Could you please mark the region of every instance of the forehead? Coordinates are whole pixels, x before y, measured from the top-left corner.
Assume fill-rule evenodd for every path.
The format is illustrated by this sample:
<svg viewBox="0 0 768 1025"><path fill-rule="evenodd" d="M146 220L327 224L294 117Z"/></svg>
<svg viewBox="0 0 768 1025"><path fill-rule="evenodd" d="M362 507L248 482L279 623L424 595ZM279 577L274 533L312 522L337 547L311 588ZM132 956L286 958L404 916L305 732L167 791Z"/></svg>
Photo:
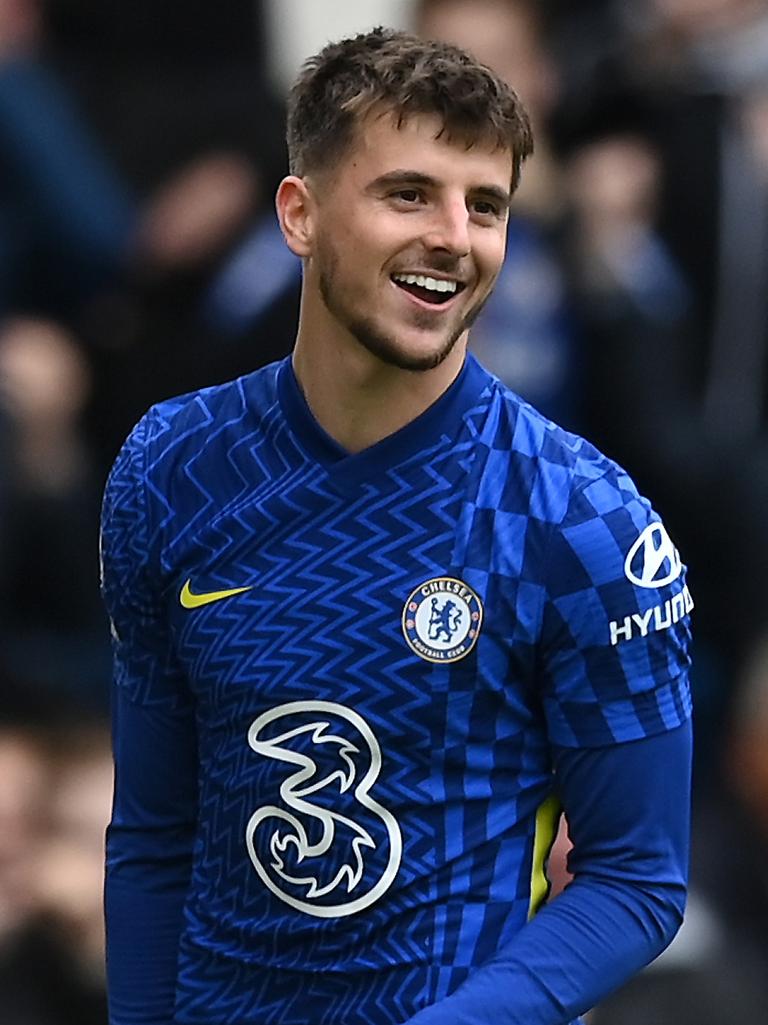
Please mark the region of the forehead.
<svg viewBox="0 0 768 1025"><path fill-rule="evenodd" d="M379 176L395 170L407 169L441 178L464 182L467 187L493 184L508 191L512 179L513 163L511 151L480 140L468 147L464 139L450 137L438 115L415 114L399 122L391 112L385 112L366 116L358 126L350 146L342 159L340 170L360 179L362 184Z"/></svg>

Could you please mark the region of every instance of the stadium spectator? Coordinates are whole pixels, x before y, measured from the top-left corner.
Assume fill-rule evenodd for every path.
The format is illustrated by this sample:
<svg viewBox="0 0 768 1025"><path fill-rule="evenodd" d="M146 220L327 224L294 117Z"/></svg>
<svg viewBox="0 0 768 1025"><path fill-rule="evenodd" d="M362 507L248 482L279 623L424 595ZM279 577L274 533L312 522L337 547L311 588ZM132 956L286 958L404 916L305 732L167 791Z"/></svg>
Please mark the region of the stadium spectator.
<svg viewBox="0 0 768 1025"><path fill-rule="evenodd" d="M82 415L91 382L87 364L71 335L53 322L18 317L0 326L0 404L3 408L9 461L6 479L7 507L4 525L5 550L0 569L0 633L5 669L34 692L41 702L107 709L104 681L109 671L109 651L103 635L104 619L98 596L98 516L101 481L82 432Z"/></svg>
<svg viewBox="0 0 768 1025"><path fill-rule="evenodd" d="M0 726L0 1002L3 1025L103 1025L106 1018L103 966L103 921L100 880L102 875L104 827L109 813L111 771L108 733L104 726L85 726L81 711L76 719L65 719L48 707L44 726L9 719Z"/></svg>
<svg viewBox="0 0 768 1025"><path fill-rule="evenodd" d="M104 928L102 890L104 834L110 811L112 787L111 747L108 728L98 722L88 723L81 715L78 721L63 721L61 732L52 744L51 765L53 772L50 800L50 832L39 858L37 891L40 910L40 928L44 935L50 959L47 1000L57 1025L104 1025L107 1014L104 965Z"/></svg>
<svg viewBox="0 0 768 1025"><path fill-rule="evenodd" d="M45 1013L40 1000L41 951L34 937L34 923L39 910L38 857L48 831L50 773L45 748L35 730L4 720L0 725L0 1001L4 1025L56 1025Z"/></svg>
<svg viewBox="0 0 768 1025"><path fill-rule="evenodd" d="M40 56L41 12L37 0L1 0L0 5L0 267L0 317L9 309L30 308L53 315L68 314L113 279L125 262L136 216L133 204L86 127L61 83Z"/></svg>
<svg viewBox="0 0 768 1025"><path fill-rule="evenodd" d="M171 392L241 371L241 352L216 345L222 334L206 325L202 304L209 277L246 228L262 200L262 178L282 174L282 147L272 143L275 105L258 82L253 38L244 30L239 33L241 59L237 67L215 44L229 20L223 19L212 39L199 26L205 22L205 5L185 10L184 33L173 38L161 28L161 17L138 4L111 6L109 20L87 5L62 3L43 10L36 0L4 0L0 10L0 156L3 191L0 201L0 317L21 311L65 320L75 331L97 380L88 422L94 449L107 466L133 420L150 402ZM228 9L239 27L255 21L252 6L235 2ZM251 118L256 95L261 129L254 133ZM90 26L90 50L80 33ZM135 52L124 49L129 38L137 44ZM93 43L100 35L103 46L98 52Z"/></svg>

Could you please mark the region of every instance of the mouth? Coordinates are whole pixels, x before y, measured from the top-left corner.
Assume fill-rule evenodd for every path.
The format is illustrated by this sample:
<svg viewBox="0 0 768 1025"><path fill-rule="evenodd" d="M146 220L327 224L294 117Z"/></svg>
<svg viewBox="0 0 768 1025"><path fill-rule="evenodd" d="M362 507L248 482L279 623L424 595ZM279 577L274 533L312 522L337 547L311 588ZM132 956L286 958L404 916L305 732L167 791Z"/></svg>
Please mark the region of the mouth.
<svg viewBox="0 0 768 1025"><path fill-rule="evenodd" d="M447 305L466 288L465 284L454 279L438 278L428 275L412 273L398 273L391 275L391 280L395 286L423 304L443 307Z"/></svg>

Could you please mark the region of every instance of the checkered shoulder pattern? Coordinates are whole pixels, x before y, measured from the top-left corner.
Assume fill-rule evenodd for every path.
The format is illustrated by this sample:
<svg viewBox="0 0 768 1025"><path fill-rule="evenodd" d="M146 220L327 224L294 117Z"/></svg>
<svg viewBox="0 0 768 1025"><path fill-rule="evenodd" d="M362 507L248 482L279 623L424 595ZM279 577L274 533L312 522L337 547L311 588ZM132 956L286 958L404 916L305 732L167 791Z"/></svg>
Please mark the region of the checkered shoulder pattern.
<svg viewBox="0 0 768 1025"><path fill-rule="evenodd" d="M495 550L484 545L489 560L506 566L506 583L516 588L515 621L528 623L529 635L536 649L534 675L553 743L565 746L597 746L636 739L677 727L689 717L691 709L688 681L691 597L680 557L650 502L641 496L625 471L582 439L559 428L499 387L478 438L487 452L474 515L492 506L494 518L481 520L480 537L496 535ZM505 549L503 538L521 539Z"/></svg>

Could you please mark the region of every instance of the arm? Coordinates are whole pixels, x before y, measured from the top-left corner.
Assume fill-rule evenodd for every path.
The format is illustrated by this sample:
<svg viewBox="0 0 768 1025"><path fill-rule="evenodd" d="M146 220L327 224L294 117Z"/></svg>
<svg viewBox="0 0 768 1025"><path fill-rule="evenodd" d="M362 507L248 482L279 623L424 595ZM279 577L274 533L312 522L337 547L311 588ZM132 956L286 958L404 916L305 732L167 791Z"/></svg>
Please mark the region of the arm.
<svg viewBox="0 0 768 1025"><path fill-rule="evenodd" d="M598 749L557 749L555 757L557 783L575 846L569 864L575 880L455 993L411 1018L408 1025L564 1025L593 1005L658 954L668 944L682 921L687 873L691 743L690 722L673 731L637 741Z"/></svg>
<svg viewBox="0 0 768 1025"><path fill-rule="evenodd" d="M412 1025L566 1025L654 957L668 944L682 920L687 869L691 743L688 679L689 599L683 567L656 516L623 472L607 463L606 472L575 489L546 549L537 688L543 707L558 791L567 816L574 849L570 862L575 882L522 929L512 941L443 1002L414 1016Z"/></svg>
<svg viewBox="0 0 768 1025"><path fill-rule="evenodd" d="M116 774L113 814L107 834L105 898L110 1025L168 1025L172 1022L179 938L182 926L183 907L189 882L196 809L196 754L194 722L187 712L150 711L134 703L117 687L113 702L113 738Z"/></svg>
<svg viewBox="0 0 768 1025"><path fill-rule="evenodd" d="M174 661L167 632L144 469L150 426L145 418L127 442L112 471L105 496L102 529L103 592L111 620L115 663L113 695L113 736L115 767L115 793L112 820L108 829L105 897L110 1025L172 1025L178 950L184 902L190 878L197 800L197 765L194 709L184 679Z"/></svg>

